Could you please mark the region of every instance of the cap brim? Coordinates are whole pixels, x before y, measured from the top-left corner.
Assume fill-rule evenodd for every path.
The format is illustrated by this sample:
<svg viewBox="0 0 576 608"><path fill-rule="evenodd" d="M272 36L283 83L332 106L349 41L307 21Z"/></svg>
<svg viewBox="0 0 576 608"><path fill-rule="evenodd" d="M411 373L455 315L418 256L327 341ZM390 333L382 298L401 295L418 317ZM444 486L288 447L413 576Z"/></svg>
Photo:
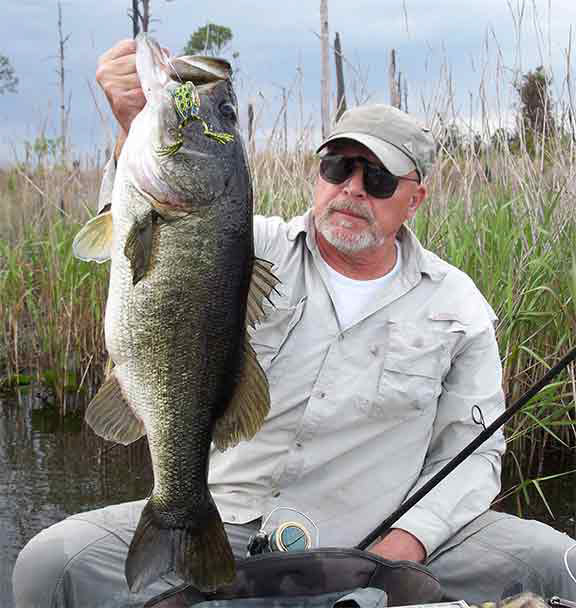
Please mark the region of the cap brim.
<svg viewBox="0 0 576 608"><path fill-rule="evenodd" d="M373 136L367 134L354 132L342 132L334 135L325 140L316 151L318 153L329 143L339 139L348 139L356 141L371 150L388 170L393 174L399 176L403 176L417 170L416 163L403 152L395 146Z"/></svg>

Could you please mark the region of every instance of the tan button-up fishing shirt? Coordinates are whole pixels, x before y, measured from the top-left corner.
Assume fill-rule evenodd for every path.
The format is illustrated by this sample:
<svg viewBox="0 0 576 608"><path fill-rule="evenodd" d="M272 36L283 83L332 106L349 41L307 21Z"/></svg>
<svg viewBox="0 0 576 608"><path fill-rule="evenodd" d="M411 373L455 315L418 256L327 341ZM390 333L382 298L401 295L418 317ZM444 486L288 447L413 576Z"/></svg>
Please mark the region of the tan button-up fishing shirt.
<svg viewBox="0 0 576 608"><path fill-rule="evenodd" d="M494 313L468 276L423 248L409 229L401 229L402 266L390 285L367 306L361 319L349 327L339 326L329 280L315 243L312 218L309 213L286 223L279 218L254 218L256 255L275 263L274 271L282 281L281 292L265 321L254 332L251 340L270 382L271 412L255 438L223 453L212 452L209 485L225 522L243 523L265 515L278 506L297 508L319 525L321 546L354 546L431 477L482 430L473 420L472 407L480 407L487 426L504 410L500 361L493 328ZM429 553L470 520L487 509L500 488L500 459L505 447L502 433L496 433L434 490L394 525L415 534ZM115 169L110 161L103 180L99 203L100 210L110 201Z"/></svg>
<svg viewBox="0 0 576 608"><path fill-rule="evenodd" d="M256 256L275 262L274 271L283 283L268 318L254 332L251 340L270 382L271 412L255 438L223 453L213 452L209 476L210 488L225 521L235 523L247 522L281 506L296 508L312 518L319 527L321 546L353 546L366 536L412 492L422 485L482 430L473 420L472 406L479 405L487 425L504 410L500 362L493 326L495 315L470 278L423 248L409 229L401 229L402 267L389 287L372 300L360 320L347 328L339 325L329 281L316 246L310 212L287 223L279 218L255 217ZM428 554L470 520L487 509L500 487L500 459L504 449L503 435L499 432L394 525L413 533L424 545Z"/></svg>

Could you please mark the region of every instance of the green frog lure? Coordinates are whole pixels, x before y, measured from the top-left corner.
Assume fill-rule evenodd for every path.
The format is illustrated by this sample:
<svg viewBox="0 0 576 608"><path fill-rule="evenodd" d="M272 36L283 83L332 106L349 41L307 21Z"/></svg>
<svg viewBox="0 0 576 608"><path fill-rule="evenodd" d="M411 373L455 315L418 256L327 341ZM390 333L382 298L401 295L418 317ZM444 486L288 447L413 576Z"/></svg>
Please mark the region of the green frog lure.
<svg viewBox="0 0 576 608"><path fill-rule="evenodd" d="M234 140L234 135L226 133L212 131L204 120L199 116L200 98L197 90L192 82L187 81L177 87L172 93L174 104L180 120L178 125L175 144L163 147L158 150L158 154L164 157L174 155L181 147L183 143L183 130L193 121L197 120L201 122L204 130L204 135L222 144L228 143Z"/></svg>

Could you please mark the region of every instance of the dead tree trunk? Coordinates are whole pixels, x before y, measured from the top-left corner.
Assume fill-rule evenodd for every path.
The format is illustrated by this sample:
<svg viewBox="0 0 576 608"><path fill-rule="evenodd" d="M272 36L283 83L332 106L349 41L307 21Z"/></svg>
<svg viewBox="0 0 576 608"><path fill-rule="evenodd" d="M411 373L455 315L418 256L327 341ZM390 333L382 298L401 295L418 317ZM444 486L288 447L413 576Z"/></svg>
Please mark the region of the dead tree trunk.
<svg viewBox="0 0 576 608"><path fill-rule="evenodd" d="M141 0L142 5L141 22L143 32L149 32L150 10L150 0Z"/></svg>
<svg viewBox="0 0 576 608"><path fill-rule="evenodd" d="M345 94L345 88L343 68L342 53L339 33L336 32L334 44L334 52L336 73L337 89L337 96L336 121L338 121L341 116L347 109Z"/></svg>
<svg viewBox="0 0 576 608"><path fill-rule="evenodd" d="M254 108L252 103L248 103L248 136L249 152L252 159L254 159L255 153L254 130Z"/></svg>
<svg viewBox="0 0 576 608"><path fill-rule="evenodd" d="M409 111L408 106L408 90L407 81L405 77L403 80L403 98L404 100L403 105L403 109L406 113L407 112Z"/></svg>
<svg viewBox="0 0 576 608"><path fill-rule="evenodd" d="M288 150L288 129L287 106L288 101L287 97L286 88L282 86L283 108L283 131L284 149L284 153L287 154Z"/></svg>
<svg viewBox="0 0 576 608"><path fill-rule="evenodd" d="M61 148L61 161L63 166L66 167L67 157L67 150L68 146L67 137L68 112L65 93L65 70L64 66L65 54L65 46L71 35L64 36L62 29L62 15L61 2L58 0L58 23L59 45L59 67L58 71L60 94L60 126Z"/></svg>
<svg viewBox="0 0 576 608"><path fill-rule="evenodd" d="M398 87L398 81L396 75L396 54L395 49L392 49L390 54L389 75L389 85L390 105L391 105L399 109L400 105L400 97Z"/></svg>
<svg viewBox="0 0 576 608"><path fill-rule="evenodd" d="M320 0L321 40L322 71L321 74L321 113L322 135L323 140L327 136L330 130L330 79L329 56L329 37L328 14L328 0Z"/></svg>
<svg viewBox="0 0 576 608"><path fill-rule="evenodd" d="M131 16L133 27L133 38L136 38L139 33L140 29L140 22L139 15L140 17L139 8L139 0L132 0L132 7Z"/></svg>
<svg viewBox="0 0 576 608"><path fill-rule="evenodd" d="M132 0L132 8L129 12L133 26L133 37L136 38L140 31L144 32L148 32L150 19L150 0ZM140 9L140 4L142 8Z"/></svg>

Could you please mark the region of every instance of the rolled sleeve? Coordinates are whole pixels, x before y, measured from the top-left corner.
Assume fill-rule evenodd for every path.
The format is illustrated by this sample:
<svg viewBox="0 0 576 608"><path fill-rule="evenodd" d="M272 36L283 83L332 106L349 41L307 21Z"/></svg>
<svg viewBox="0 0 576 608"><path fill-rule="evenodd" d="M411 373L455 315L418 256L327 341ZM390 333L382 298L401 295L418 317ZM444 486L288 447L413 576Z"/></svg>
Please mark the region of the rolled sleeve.
<svg viewBox="0 0 576 608"><path fill-rule="evenodd" d="M411 495L425 484L482 431L482 426L473 421L473 408L477 406L487 427L504 411L501 365L493 327L489 322L480 332L473 332L454 359L442 387L430 445L420 477L412 489ZM396 523L394 527L408 531L421 541L429 555L454 533L488 508L500 489L501 458L505 450L504 434L499 430L453 471L436 487Z"/></svg>
<svg viewBox="0 0 576 608"><path fill-rule="evenodd" d="M254 237L255 257L272 261L279 257L279 252L277 251L285 238L288 228L288 224L279 216L266 217L259 215L254 215Z"/></svg>

